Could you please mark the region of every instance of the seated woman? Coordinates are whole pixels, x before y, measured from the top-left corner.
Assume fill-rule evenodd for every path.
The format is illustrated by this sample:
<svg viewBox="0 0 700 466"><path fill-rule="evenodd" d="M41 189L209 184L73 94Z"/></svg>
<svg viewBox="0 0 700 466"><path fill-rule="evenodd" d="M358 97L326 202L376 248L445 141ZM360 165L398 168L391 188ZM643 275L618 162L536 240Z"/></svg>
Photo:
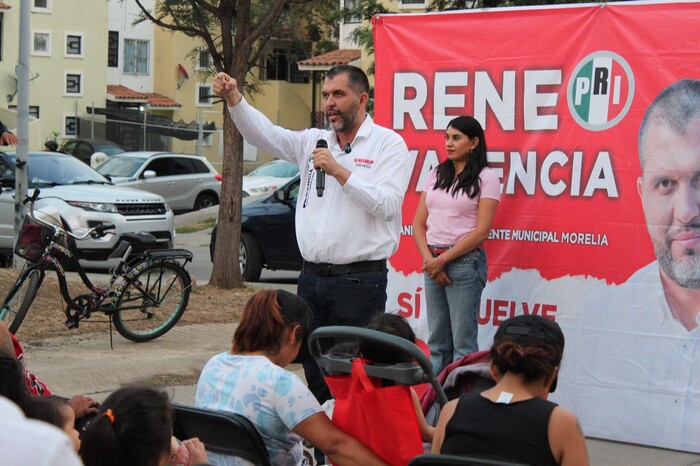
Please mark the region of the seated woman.
<svg viewBox="0 0 700 466"><path fill-rule="evenodd" d="M173 443L172 431L173 423L173 411L166 393L148 388L128 387L119 389L109 395L101 405L99 415L92 420L81 437L80 455L85 466L163 466L178 463L179 451L172 451ZM187 449L188 464L191 466L208 464L204 445L197 438L185 440L182 445Z"/></svg>
<svg viewBox="0 0 700 466"><path fill-rule="evenodd" d="M195 407L232 412L245 416L257 427L269 452L271 463L275 465L295 465L305 464L302 439L308 440L325 453L338 465L384 465L382 461L360 442L346 434L332 424L313 395L298 377L284 368L296 358L311 321L311 309L302 298L282 290L260 290L247 302L239 325L235 330L232 350L219 354L210 359L201 373L195 398Z"/></svg>
<svg viewBox="0 0 700 466"><path fill-rule="evenodd" d="M508 460L535 465L588 465L586 445L582 430L574 414L545 399L556 387L557 376L564 349L564 336L559 326L554 321L535 315L522 315L507 320L498 327L490 353L492 375L498 384L480 394L467 393L446 404L437 423L432 448L433 453L473 456L488 459Z"/></svg>

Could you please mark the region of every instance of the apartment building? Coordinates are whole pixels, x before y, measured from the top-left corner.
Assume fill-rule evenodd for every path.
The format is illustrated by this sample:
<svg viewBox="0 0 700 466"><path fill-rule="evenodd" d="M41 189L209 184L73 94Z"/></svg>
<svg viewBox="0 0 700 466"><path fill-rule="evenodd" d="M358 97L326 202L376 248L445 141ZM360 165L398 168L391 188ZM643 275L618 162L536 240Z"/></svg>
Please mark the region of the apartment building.
<svg viewBox="0 0 700 466"><path fill-rule="evenodd" d="M105 3L92 0L28 0L30 4L30 96L29 100L30 126L30 149L42 149L44 140L53 139L59 140L76 136L78 131L78 118L85 113L87 105L104 105L106 80L105 70L107 62L105 51L107 46L107 9ZM16 0L5 0L0 6L0 99L4 100L0 106L0 117L10 129L16 127L17 84L16 67L18 62L20 10L20 2Z"/></svg>

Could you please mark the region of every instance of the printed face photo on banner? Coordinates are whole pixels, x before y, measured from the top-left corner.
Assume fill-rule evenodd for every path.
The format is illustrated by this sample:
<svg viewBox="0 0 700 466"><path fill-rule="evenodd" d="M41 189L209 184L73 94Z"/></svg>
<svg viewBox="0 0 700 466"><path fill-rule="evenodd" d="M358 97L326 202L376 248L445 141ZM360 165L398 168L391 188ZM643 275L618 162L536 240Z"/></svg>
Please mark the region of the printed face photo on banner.
<svg viewBox="0 0 700 466"><path fill-rule="evenodd" d="M499 174L502 196L492 230L486 244L489 278L479 311L479 348L487 349L499 324L513 315L535 313L558 321L568 340L557 390L551 398L577 413L586 435L700 452L700 332L697 319L700 311L700 119L700 99L690 101L695 110L667 122L671 108L651 117L640 148L637 141L646 111L663 91L688 78L689 83L676 100L689 101L700 78L696 60L700 53L700 2L672 2L508 8L432 14L379 15L373 19L376 63L374 121L397 131L405 140L416 162L403 207L403 228L398 251L390 260L387 309L406 317L425 340L427 332L422 262L412 237L411 222L430 169L445 159L444 135L447 122L459 114L473 115L486 130L489 166Z"/></svg>

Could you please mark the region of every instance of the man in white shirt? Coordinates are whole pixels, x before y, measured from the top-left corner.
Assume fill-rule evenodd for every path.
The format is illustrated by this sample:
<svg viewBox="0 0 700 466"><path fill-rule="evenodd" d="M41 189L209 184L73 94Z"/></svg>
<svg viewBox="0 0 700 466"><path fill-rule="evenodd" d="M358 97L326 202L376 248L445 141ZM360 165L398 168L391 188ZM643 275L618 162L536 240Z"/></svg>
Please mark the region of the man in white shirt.
<svg viewBox="0 0 700 466"><path fill-rule="evenodd" d="M612 431L614 439L700 452L700 329L697 324L700 311L700 80L683 79L665 88L650 105L641 124L638 139L642 175L637 182L648 230L657 260L637 271L628 281L585 304L580 336L580 349L575 357L580 366L571 370L573 388L577 391L575 408L588 435L609 437Z"/></svg>
<svg viewBox="0 0 700 466"><path fill-rule="evenodd" d="M330 129L313 128L301 131L293 131L273 125L268 118L248 104L238 90L236 81L223 72L213 79L213 91L226 100L234 124L248 142L278 157L300 165L301 182L296 211L296 234L304 264L298 283L298 294L308 302L314 313L313 328L330 325L364 326L374 314L385 310L387 277L386 261L397 249L400 235L402 203L412 168L411 159L406 144L398 134L375 124L367 112L369 96L369 83L364 71L354 66L340 65L327 72L322 90L323 106ZM330 398L330 394L315 363L304 346L305 355L301 355L309 388L321 403ZM321 189L319 176L325 177L325 188Z"/></svg>
<svg viewBox="0 0 700 466"><path fill-rule="evenodd" d="M26 419L19 408L7 399L0 395L0 461L3 465L24 466L79 466L83 464L73 451L73 443L66 434L59 429L43 422Z"/></svg>

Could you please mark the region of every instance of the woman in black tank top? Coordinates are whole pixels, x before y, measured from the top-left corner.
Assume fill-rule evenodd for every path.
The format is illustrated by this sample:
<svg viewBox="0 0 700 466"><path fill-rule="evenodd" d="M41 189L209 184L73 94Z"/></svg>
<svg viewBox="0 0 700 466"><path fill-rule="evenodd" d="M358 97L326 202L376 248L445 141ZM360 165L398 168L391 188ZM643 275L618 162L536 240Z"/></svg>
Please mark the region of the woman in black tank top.
<svg viewBox="0 0 700 466"><path fill-rule="evenodd" d="M557 376L564 348L564 335L554 321L536 315L525 315L512 318L502 323L496 333L491 351L491 373L498 384L480 394L463 394L459 399L451 401L444 407L437 424L431 452L510 461L533 465L552 466L588 466L588 457L583 433L574 414L545 399L556 388Z"/></svg>

